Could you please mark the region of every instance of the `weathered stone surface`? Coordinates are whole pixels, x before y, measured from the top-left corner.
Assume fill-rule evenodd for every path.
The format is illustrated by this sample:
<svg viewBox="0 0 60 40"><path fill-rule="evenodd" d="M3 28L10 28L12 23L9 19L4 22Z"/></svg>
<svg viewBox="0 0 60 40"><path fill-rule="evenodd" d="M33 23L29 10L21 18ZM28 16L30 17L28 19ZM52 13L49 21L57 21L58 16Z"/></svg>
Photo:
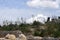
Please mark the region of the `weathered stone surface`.
<svg viewBox="0 0 60 40"><path fill-rule="evenodd" d="M21 31L0 31L0 38L4 37L8 34L14 34L17 38L21 32L22 33Z"/></svg>

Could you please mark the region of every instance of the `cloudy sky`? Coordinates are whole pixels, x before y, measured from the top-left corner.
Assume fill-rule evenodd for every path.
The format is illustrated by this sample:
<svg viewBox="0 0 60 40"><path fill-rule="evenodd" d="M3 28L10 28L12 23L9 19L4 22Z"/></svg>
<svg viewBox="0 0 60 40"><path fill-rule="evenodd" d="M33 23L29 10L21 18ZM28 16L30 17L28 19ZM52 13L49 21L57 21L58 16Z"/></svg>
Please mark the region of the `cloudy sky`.
<svg viewBox="0 0 60 40"><path fill-rule="evenodd" d="M16 19L21 17L26 18L31 18L32 15L36 15L41 14L45 16L51 16L49 17L54 16L60 16L60 0L0 0L0 22L2 22L4 20L16 20Z"/></svg>

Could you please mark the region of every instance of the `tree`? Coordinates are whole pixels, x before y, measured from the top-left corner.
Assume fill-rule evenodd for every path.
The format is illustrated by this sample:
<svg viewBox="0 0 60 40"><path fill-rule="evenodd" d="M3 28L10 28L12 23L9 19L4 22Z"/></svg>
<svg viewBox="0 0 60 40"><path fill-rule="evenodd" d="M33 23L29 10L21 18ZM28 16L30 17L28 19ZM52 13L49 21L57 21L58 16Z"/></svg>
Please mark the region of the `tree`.
<svg viewBox="0 0 60 40"><path fill-rule="evenodd" d="M34 21L32 25L38 27L42 25L44 25L38 21Z"/></svg>

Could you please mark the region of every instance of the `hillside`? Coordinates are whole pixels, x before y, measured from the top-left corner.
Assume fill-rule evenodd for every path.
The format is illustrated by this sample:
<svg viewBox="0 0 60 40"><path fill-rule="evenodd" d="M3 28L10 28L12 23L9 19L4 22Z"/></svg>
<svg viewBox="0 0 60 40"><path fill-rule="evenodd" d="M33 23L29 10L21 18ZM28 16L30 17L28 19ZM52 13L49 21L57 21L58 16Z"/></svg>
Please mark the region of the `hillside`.
<svg viewBox="0 0 60 40"><path fill-rule="evenodd" d="M28 35L38 36L45 37L49 37L47 36L54 37L60 37L60 19L58 18L59 19L55 18L57 19L53 18L51 22L49 19L49 17L46 22L44 24L38 21L34 21L34 22L30 24L24 23L22 23L18 25L19 24L15 24L9 23L11 24L7 25L0 26L0 31L14 31L18 30L22 31L23 34Z"/></svg>

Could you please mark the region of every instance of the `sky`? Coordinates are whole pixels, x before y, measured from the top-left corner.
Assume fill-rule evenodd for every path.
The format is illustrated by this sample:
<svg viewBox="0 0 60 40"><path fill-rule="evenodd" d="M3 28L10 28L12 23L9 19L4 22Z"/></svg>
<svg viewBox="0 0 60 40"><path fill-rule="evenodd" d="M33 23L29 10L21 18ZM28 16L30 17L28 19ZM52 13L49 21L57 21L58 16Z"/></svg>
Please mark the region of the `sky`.
<svg viewBox="0 0 60 40"><path fill-rule="evenodd" d="M0 23L5 20L14 21L18 19L16 18L21 18L22 17L28 19L32 17L33 14L35 17L41 14L42 15L45 17L46 16L50 16L48 17L55 16L60 16L60 0L0 0Z"/></svg>

